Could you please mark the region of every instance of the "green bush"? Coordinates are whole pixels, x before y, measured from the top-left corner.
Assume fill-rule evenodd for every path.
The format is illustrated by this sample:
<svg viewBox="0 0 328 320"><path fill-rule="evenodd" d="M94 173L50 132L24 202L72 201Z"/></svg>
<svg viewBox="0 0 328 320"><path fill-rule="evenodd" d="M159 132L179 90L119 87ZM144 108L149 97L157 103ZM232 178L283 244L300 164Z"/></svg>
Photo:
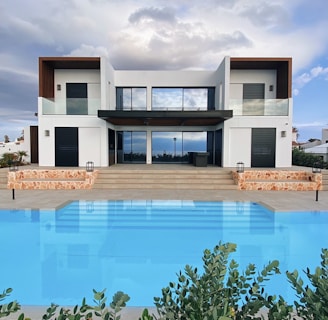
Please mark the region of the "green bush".
<svg viewBox="0 0 328 320"><path fill-rule="evenodd" d="M293 308L287 305L281 296L276 303L276 296L266 295L263 283L269 280L269 277L280 272L278 267L280 263L275 260L270 263L258 273L254 264L249 264L244 273L238 271L239 264L234 259L229 260L229 255L236 250L236 245L231 243L226 244L220 244L215 247L213 252L205 249L203 258L204 266L204 272L200 275L197 269L187 265L184 273L179 272L177 283L171 282L168 287L162 289L162 297L156 297L154 301L161 319L178 319L185 320L189 319L218 320L227 320L234 319L238 320L247 319L261 319L259 312L265 309L268 313L269 319L289 319L289 315Z"/></svg>
<svg viewBox="0 0 328 320"><path fill-rule="evenodd" d="M0 159L0 167L9 167L13 162L17 161L17 155L14 153L4 153Z"/></svg>
<svg viewBox="0 0 328 320"><path fill-rule="evenodd" d="M4 153L0 159L0 168L9 167L14 163L15 163L18 165L25 165L26 163L23 158L29 154L25 151L16 151L18 152L9 153L11 152L5 153Z"/></svg>
<svg viewBox="0 0 328 320"><path fill-rule="evenodd" d="M13 301L3 305L1 303L0 306L0 318L5 317L11 314L12 313L17 312L22 307L15 301ZM6 299L10 294L13 291L11 290L13 289L9 288L5 290L4 290L2 294L0 294L0 303Z"/></svg>
<svg viewBox="0 0 328 320"><path fill-rule="evenodd" d="M316 156L312 154L306 153L302 150L296 149L295 147L292 152L292 164L298 166L312 167L314 164L314 163L318 162L320 163L322 168L325 169L327 169L328 168L328 164L325 162L323 162L320 156Z"/></svg>
<svg viewBox="0 0 328 320"><path fill-rule="evenodd" d="M170 282L168 287L162 289L162 296L153 298L157 309L158 318L154 315L150 315L146 308L138 320L252 320L266 319L271 320L280 320L295 319L293 313L293 306L286 303L282 296L278 297L265 293L264 284L273 275L279 273L279 262L275 260L271 262L260 271L257 270L254 264L249 264L244 272L239 272L237 262L229 258L230 254L236 251L236 245L231 243L220 244L212 251L206 249L203 256L204 270L200 275L197 269L187 265L184 272L179 271L177 283ZM294 302L294 306L299 319L308 320L328 320L328 249L322 249L321 266L316 268L313 275L308 268L305 272L311 284L305 286L297 271L291 272L286 272L288 280L296 292L296 296L299 300ZM78 320L82 319L89 320L95 319L114 320L120 320L120 312L125 306L130 297L122 292L118 292L114 295L108 309L106 305L107 299L105 295L105 290L98 292L94 290L94 306L89 306L84 298L80 306L76 305L73 310L62 308L58 311L58 306L53 304L48 308L41 320ZM20 305L15 301L0 306L0 319L20 310ZM11 293L12 289L7 289L0 296L0 303ZM28 320L23 314L19 314L18 320Z"/></svg>
<svg viewBox="0 0 328 320"><path fill-rule="evenodd" d="M316 268L314 273L311 273L309 269L306 269L305 273L310 282L311 287L308 285L304 286L304 283L296 269L294 272L287 272L287 277L292 286L295 290L299 299L300 300L294 302L297 314L304 319L309 319L328 320L328 249L322 249L321 259L322 257L321 266Z"/></svg>
<svg viewBox="0 0 328 320"><path fill-rule="evenodd" d="M99 292L93 289L94 297L93 301L96 305L94 306L87 305L84 297L80 306L76 305L72 310L65 308L61 308L58 312L58 305L54 304L47 308L46 313L42 316L42 320L48 320L52 319L59 320L78 320L83 319L88 320L92 320L94 316L104 320L119 320L120 318L119 312L126 306L126 302L130 299L128 295L120 291L114 294L109 310L106 306L107 299L105 295L105 290ZM12 313L19 311L21 307L17 302L11 302L7 305L0 305L0 318L7 316ZM7 289L0 297L0 301L9 295L12 289ZM23 313L19 315L18 320L27 320Z"/></svg>

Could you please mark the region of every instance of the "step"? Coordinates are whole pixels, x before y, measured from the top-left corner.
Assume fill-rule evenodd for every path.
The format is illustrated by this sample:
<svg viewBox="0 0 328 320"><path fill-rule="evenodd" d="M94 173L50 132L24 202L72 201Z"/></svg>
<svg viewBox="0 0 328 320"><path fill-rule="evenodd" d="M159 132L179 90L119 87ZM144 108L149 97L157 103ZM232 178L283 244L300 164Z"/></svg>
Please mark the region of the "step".
<svg viewBox="0 0 328 320"><path fill-rule="evenodd" d="M181 189L206 190L236 190L238 189L231 176L231 171L225 170L208 169L183 169L179 170L175 169L160 169L156 170L152 169L147 169L143 170L123 169L116 170L108 169L100 170L96 181L93 187L95 189L166 189L177 190Z"/></svg>
<svg viewBox="0 0 328 320"><path fill-rule="evenodd" d="M155 189L178 190L180 189L187 190L238 190L238 186L233 184L229 185L227 184L219 185L207 184L195 185L178 183L174 184L163 184L159 183L155 184L134 184L128 183L130 184L95 184L92 189Z"/></svg>
<svg viewBox="0 0 328 320"><path fill-rule="evenodd" d="M7 189L7 185L8 177L7 178L8 173L8 169L6 168L4 169L0 169L0 189Z"/></svg>

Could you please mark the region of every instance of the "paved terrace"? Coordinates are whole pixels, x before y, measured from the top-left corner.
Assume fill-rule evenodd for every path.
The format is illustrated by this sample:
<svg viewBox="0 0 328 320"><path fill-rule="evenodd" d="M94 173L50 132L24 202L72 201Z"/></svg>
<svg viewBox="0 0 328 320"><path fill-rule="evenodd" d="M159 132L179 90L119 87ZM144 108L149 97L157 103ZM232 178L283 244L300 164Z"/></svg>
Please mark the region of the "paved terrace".
<svg viewBox="0 0 328 320"><path fill-rule="evenodd" d="M133 200L137 199L146 200L188 200L221 201L251 201L260 203L275 211L328 211L328 191L318 191L318 201L316 201L316 191L250 191L228 190L187 190L125 189L104 190L100 189L82 190L15 190L15 200L12 199L12 190L4 189L0 189L0 209L13 209L17 208L36 209L51 209L59 207L69 201L78 200ZM120 169L124 168L129 169L133 168L142 170L168 168L181 170L194 168L198 170L201 169L192 166L176 165L117 165L111 168L115 169L116 167ZM311 171L311 168L293 167L292 170L306 170ZM207 169L216 170L221 170L217 167L207 167ZM32 169L29 165L26 169ZM43 167L41 169L48 169Z"/></svg>
<svg viewBox="0 0 328 320"><path fill-rule="evenodd" d="M318 196L318 201L316 201L316 193L312 191L253 191L221 190L217 191L209 190L136 190L132 189L118 190L91 190L15 190L15 200L12 199L12 190L0 190L0 209L33 208L50 209L55 208L64 204L68 201L77 200L120 200L131 199L154 200L193 200L216 201L252 201L260 203L275 211L328 211L328 191L319 191ZM121 314L123 320L137 320L141 315L143 308L131 307L126 307ZM46 307L41 307L25 306L22 310L25 314L33 319L39 319L46 309ZM5 318L16 320L20 312ZM150 308L150 311L155 312L155 309ZM145 169L150 168L150 166L145 166ZM296 171L302 168L295 168Z"/></svg>

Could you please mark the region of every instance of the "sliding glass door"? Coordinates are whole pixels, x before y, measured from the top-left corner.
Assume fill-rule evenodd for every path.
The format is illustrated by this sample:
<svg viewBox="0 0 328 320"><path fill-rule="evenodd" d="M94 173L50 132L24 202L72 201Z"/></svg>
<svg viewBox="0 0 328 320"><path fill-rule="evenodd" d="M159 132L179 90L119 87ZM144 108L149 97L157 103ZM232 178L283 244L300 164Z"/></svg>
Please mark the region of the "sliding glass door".
<svg viewBox="0 0 328 320"><path fill-rule="evenodd" d="M146 163L146 132L119 131L117 134L117 163Z"/></svg>
<svg viewBox="0 0 328 320"><path fill-rule="evenodd" d="M152 132L152 163L186 163L190 162L190 152L207 152L207 132Z"/></svg>

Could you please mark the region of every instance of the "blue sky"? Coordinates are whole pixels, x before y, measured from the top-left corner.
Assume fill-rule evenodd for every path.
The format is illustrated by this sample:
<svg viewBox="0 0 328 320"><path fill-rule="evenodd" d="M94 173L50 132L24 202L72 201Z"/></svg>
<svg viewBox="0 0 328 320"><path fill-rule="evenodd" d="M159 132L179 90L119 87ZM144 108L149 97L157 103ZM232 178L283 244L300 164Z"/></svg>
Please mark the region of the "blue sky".
<svg viewBox="0 0 328 320"><path fill-rule="evenodd" d="M311 138L321 138L321 130L328 126L328 23L327 0L174 0L28 0L0 0L0 142L6 134L13 140L18 137L25 126L37 124L37 119L34 115L37 110L38 82L38 56L107 56L116 69L215 69L226 55L236 57L293 57L293 69L294 126L298 128L300 136L298 141L306 141Z"/></svg>

